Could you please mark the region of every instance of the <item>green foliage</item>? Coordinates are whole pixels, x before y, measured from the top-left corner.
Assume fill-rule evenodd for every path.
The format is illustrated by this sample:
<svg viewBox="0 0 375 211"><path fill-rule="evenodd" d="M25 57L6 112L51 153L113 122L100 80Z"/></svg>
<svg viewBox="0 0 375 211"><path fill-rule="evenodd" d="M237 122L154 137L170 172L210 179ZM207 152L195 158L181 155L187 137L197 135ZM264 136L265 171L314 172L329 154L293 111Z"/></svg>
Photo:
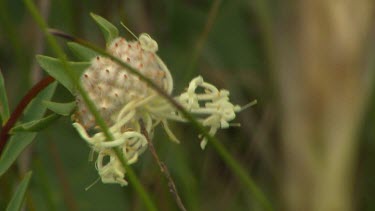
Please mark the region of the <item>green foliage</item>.
<svg viewBox="0 0 375 211"><path fill-rule="evenodd" d="M27 173L21 182L11 200L8 205L6 209L6 211L16 211L21 210L23 202L25 198L25 195L32 173L31 171Z"/></svg>
<svg viewBox="0 0 375 211"><path fill-rule="evenodd" d="M50 110L60 115L64 116L68 116L72 113L76 106L76 104L73 100L73 102L64 103L60 103L49 101L44 101L43 104Z"/></svg>
<svg viewBox="0 0 375 211"><path fill-rule="evenodd" d="M0 70L0 123L4 124L7 120L9 117L9 113L8 102L5 87L3 76Z"/></svg>
<svg viewBox="0 0 375 211"><path fill-rule="evenodd" d="M49 74L59 82L65 87L72 93L74 93L76 88L71 79L65 70L65 69L62 62L58 59L46 56L41 55L37 55L37 60L41 67ZM84 70L90 66L90 62L67 62L67 64L74 74L74 78L75 77L77 81L84 71Z"/></svg>
<svg viewBox="0 0 375 211"><path fill-rule="evenodd" d="M46 128L51 125L54 121L58 119L60 116L56 114L51 114L46 117L28 122L17 125L11 129L10 133L13 134L17 133L18 132L37 132L42 130Z"/></svg>
<svg viewBox="0 0 375 211"><path fill-rule="evenodd" d="M77 58L83 61L89 61L93 58L99 54L96 52L86 47L74 42L68 42L67 44L69 48Z"/></svg>
<svg viewBox="0 0 375 211"><path fill-rule="evenodd" d="M102 17L93 13L91 13L91 16L95 21L101 30L103 34L106 41L107 45L113 40L119 36L119 32L117 28L111 23Z"/></svg>
<svg viewBox="0 0 375 211"><path fill-rule="evenodd" d="M8 142L3 151L0 158L0 176L3 175L14 162L20 154L28 145L32 143L33 140L37 134L36 132L21 132L13 135L9 138ZM42 103L43 101L48 100L52 97L56 87L57 83L55 82L50 85L44 90L35 98L33 100L29 105L25 111L23 121L28 122L40 118L44 115L46 108Z"/></svg>
<svg viewBox="0 0 375 211"><path fill-rule="evenodd" d="M9 168L15 161L24 149L29 145L30 145L37 134L36 132L26 132L22 133L17 133L13 135L9 138L8 142L3 151L0 158L0 176L2 176Z"/></svg>

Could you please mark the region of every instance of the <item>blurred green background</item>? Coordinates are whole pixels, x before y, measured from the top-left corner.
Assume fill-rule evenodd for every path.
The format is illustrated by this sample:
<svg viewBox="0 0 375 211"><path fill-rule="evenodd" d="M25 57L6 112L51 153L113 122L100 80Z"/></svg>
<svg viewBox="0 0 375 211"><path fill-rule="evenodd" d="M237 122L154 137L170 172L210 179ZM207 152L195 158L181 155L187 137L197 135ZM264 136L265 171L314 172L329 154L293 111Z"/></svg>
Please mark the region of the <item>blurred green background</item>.
<svg viewBox="0 0 375 211"><path fill-rule="evenodd" d="M230 90L232 103L243 105L257 98L258 104L240 113L234 122L239 122L241 126L219 131L217 137L241 165L248 171L276 208L280 202L280 143L279 126L281 122L275 88L275 81L269 67L262 32L262 23L258 20L250 1L242 0L205 1L197 0L162 0L158 1L132 0L97 1L91 0L38 0L37 3L50 27L59 29L78 37L86 39L104 47L104 40L99 30L89 15L90 11L99 14L118 26L123 36L132 38L120 25L121 20L136 34L147 32L159 43L159 54L172 73L175 83L174 95L180 93L195 75L202 75L206 80L220 88ZM27 195L26 210L144 210L144 206L131 185L123 188L117 185L106 185L99 182L87 191L84 190L98 178L94 163L88 161L89 149L73 128L70 119L62 118L39 134L31 147L30 163L27 169L33 169L33 175ZM172 124L173 129L181 141L180 145L170 142L161 128L156 130L154 141L157 152L170 170L187 210L259 210L259 205L228 168L210 145L203 151L199 148L199 140L195 130L189 124ZM36 64L35 55L40 54L54 56L46 45L44 38L22 2L7 0L0 0L0 68L4 75L11 111L29 88L45 75ZM369 108L360 135L360 150L355 175L356 207L360 210L375 210L375 171L373 167L375 160L374 130L375 110ZM160 210L178 210L163 175L147 150L133 167L140 180L152 197ZM22 171L18 166L14 166L7 174L0 178L0 211L5 208ZM60 85L54 97L55 101L66 102L74 98ZM65 42L61 39L61 45L66 49ZM371 106L375 103L372 97Z"/></svg>

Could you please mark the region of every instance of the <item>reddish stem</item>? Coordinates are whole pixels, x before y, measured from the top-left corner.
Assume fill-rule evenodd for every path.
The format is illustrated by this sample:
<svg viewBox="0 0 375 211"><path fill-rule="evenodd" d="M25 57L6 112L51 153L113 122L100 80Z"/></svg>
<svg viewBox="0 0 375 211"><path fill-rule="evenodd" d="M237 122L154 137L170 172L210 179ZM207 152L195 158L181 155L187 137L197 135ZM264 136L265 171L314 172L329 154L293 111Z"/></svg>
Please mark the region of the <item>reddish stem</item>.
<svg viewBox="0 0 375 211"><path fill-rule="evenodd" d="M27 106L37 95L40 92L55 80L55 79L50 76L47 76L40 81L32 87L22 99L17 106L6 123L2 129L0 133L0 156L2 152L4 148L4 147L8 140L10 128L11 130L17 121L22 114L24 110Z"/></svg>
<svg viewBox="0 0 375 211"><path fill-rule="evenodd" d="M160 168L160 170L165 176L168 181L168 186L170 190L170 191L174 197L177 204L177 205L181 211L187 211L187 210L181 199L177 190L177 188L173 179L166 165L160 159L153 145L152 141L149 137L148 133L144 125L144 123L142 119L139 119L139 123L141 127L141 132L145 137L148 143L148 146L150 150L152 155L156 161Z"/></svg>

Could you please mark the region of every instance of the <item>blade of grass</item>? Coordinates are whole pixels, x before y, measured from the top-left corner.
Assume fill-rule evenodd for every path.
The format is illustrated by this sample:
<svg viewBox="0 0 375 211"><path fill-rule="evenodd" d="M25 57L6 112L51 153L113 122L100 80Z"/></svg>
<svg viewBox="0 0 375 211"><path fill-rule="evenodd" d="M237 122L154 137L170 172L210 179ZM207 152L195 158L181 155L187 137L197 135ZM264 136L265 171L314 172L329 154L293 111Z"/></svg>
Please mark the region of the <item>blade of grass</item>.
<svg viewBox="0 0 375 211"><path fill-rule="evenodd" d="M194 69L197 63L198 59L202 52L204 45L211 30L213 26L219 10L222 0L216 0L212 2L205 25L194 46L193 51L191 55L191 58L188 64L188 68L183 72L185 72L184 81L189 81L192 77L195 72Z"/></svg>
<svg viewBox="0 0 375 211"><path fill-rule="evenodd" d="M14 211L21 210L27 188L32 174L31 170L30 172L28 172L18 187L16 191L8 205L6 209L6 211Z"/></svg>
<svg viewBox="0 0 375 211"><path fill-rule="evenodd" d="M9 111L9 107L6 92L3 75L2 74L0 69L0 122L1 125L5 124L5 123L8 119L10 114Z"/></svg>
<svg viewBox="0 0 375 211"><path fill-rule="evenodd" d="M47 25L44 21L36 7L34 3L30 0L24 0L27 7L32 16L39 26L45 35L47 39L48 43L59 59L62 61L64 68L74 84L81 95L88 108L92 114L95 118L96 122L106 137L110 141L114 141L113 135L109 131L108 127L98 112L96 107L87 94L81 85L74 76L74 73L70 70L64 53L53 36L49 33L47 29ZM142 186L140 182L131 168L127 163L121 153L119 149L115 149L115 152L118 158L124 167L128 175L130 183L132 183L137 192L143 201L147 209L151 211L157 210L154 204L149 195Z"/></svg>

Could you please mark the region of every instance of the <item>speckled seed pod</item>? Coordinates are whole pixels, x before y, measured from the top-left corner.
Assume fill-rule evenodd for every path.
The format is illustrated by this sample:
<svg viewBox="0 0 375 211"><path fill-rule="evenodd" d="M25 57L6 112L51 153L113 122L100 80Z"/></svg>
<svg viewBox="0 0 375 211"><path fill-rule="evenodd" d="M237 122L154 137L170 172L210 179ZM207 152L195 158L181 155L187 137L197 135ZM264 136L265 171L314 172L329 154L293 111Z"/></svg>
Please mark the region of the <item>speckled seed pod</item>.
<svg viewBox="0 0 375 211"><path fill-rule="evenodd" d="M154 91L136 76L130 73L124 68L107 58L101 56L97 56L91 60L91 65L82 75L80 80L83 87L87 92L90 98L95 104L101 115L109 126L113 125L117 114L126 104L132 100L141 99L151 95ZM157 48L157 44L151 49L148 45L148 38L144 36L137 41L127 41L123 38L116 38L108 45L107 52L119 58L133 67L137 69L140 73L149 78L155 83L169 93L172 89L166 80L170 75L168 70L156 54ZM83 101L82 97L78 94L76 97L77 106L77 110L74 116L75 121L83 125L86 130L96 126L94 118Z"/></svg>

